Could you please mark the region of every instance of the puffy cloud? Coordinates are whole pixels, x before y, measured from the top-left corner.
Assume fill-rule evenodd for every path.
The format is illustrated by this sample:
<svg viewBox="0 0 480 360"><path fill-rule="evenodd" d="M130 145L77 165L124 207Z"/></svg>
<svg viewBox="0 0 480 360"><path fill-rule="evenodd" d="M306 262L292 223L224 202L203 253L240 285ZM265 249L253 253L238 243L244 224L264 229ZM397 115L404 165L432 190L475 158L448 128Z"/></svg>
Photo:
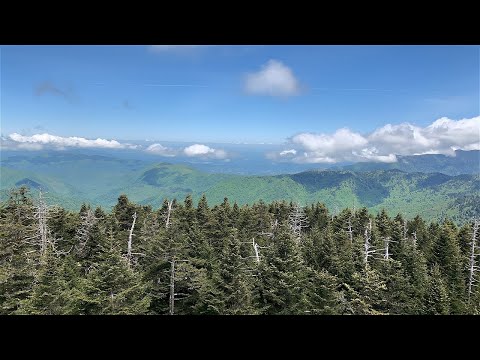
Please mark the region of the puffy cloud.
<svg viewBox="0 0 480 360"><path fill-rule="evenodd" d="M184 154L190 157L204 157L220 159L226 159L228 155L223 149L217 149L211 148L208 146L201 144L194 144L183 149Z"/></svg>
<svg viewBox="0 0 480 360"><path fill-rule="evenodd" d="M9 142L13 147L22 148L40 149L43 146L52 146L58 148L72 147L89 148L103 148L120 149L129 148L134 149L137 145L126 144L122 144L115 140L109 140L98 138L96 140L92 140L80 137L64 137L52 135L47 133L28 136L21 135L17 133L9 134L9 138L13 143Z"/></svg>
<svg viewBox="0 0 480 360"><path fill-rule="evenodd" d="M148 148L144 150L153 154L157 154L158 155L171 157L175 156L175 151L162 145L158 143L156 143L146 147Z"/></svg>
<svg viewBox="0 0 480 360"><path fill-rule="evenodd" d="M292 143L301 145L303 149L320 153L328 153L342 151L351 149L352 147L356 148L365 146L368 142L363 136L357 133L353 132L346 128L343 128L336 131L333 135L321 134L304 133L293 136L291 140Z"/></svg>
<svg viewBox="0 0 480 360"><path fill-rule="evenodd" d="M480 116L469 119L453 120L446 118L442 118L425 127L421 127L407 123L395 125L389 124L375 130L371 133L363 135L344 128L338 130L332 134L301 133L290 138L290 144L295 147L295 153L290 150L279 152L276 157L269 153L266 157L279 159L287 154L293 154L302 153L304 154L288 158L295 162L318 163L330 163L348 161L397 162L397 155L441 154L455 156L455 150L480 150Z"/></svg>
<svg viewBox="0 0 480 360"><path fill-rule="evenodd" d="M291 69L279 61L275 60L269 60L262 68L260 71L248 74L245 81L245 91L250 94L257 95L282 96L290 96L299 94L300 90L300 86L299 82L295 77Z"/></svg>

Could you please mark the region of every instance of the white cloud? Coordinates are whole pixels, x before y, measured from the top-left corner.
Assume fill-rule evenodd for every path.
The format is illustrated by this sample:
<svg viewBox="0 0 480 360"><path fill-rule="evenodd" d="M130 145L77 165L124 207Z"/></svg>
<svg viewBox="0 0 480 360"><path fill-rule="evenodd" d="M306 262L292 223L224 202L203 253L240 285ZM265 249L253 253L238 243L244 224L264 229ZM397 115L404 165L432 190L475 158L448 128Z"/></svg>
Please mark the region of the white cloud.
<svg viewBox="0 0 480 360"><path fill-rule="evenodd" d="M190 157L204 157L220 159L225 159L229 156L228 155L223 149L217 149L211 148L208 146L201 144L194 144L183 149L184 154Z"/></svg>
<svg viewBox="0 0 480 360"><path fill-rule="evenodd" d="M43 146L52 146L61 149L67 147L94 148L108 148L113 149L136 148L136 145L126 144L122 144L115 140L108 140L99 138L92 140L80 137L64 137L52 135L47 133L28 136L21 135L17 133L9 134L9 139L14 142L9 144L15 147L22 148L39 149Z"/></svg>
<svg viewBox="0 0 480 360"><path fill-rule="evenodd" d="M297 151L295 149L291 149L289 150L285 150L280 152L279 155L282 156L286 156L290 154L292 155L296 155Z"/></svg>
<svg viewBox="0 0 480 360"><path fill-rule="evenodd" d="M184 153L188 156L193 156L206 155L212 153L214 153L214 149L211 148L205 145L198 144L194 144L194 145L189 146L184 149Z"/></svg>
<svg viewBox="0 0 480 360"><path fill-rule="evenodd" d="M378 150L375 146L370 148L365 148L360 150L360 152L354 151L352 151L352 154L360 159L365 160L367 160L377 162L392 163L397 161L397 158L395 154L381 155L380 155Z"/></svg>
<svg viewBox="0 0 480 360"><path fill-rule="evenodd" d="M355 148L365 146L368 142L363 136L357 133L353 132L346 128L341 128L332 135L324 134L320 134L304 133L293 136L291 140L293 144L300 144L304 149L320 153L328 153L348 150L353 147Z"/></svg>
<svg viewBox="0 0 480 360"><path fill-rule="evenodd" d="M455 150L480 150L480 116L469 119L453 120L444 117L435 121L426 127L422 127L406 123L396 125L388 124L375 130L371 133L363 135L344 128L338 130L332 134L299 133L290 139L291 145L295 147L294 151L303 153L302 156L289 157L293 162L320 163L330 163L346 161L360 161L393 162L397 161L396 155L442 154L451 156L455 156ZM279 159L287 154L285 150L274 155L268 153L267 158ZM287 153L294 153L289 149Z"/></svg>
<svg viewBox="0 0 480 360"><path fill-rule="evenodd" d="M146 147L148 148L144 150L153 154L157 154L158 155L171 157L175 156L175 151L162 145L158 143L156 143Z"/></svg>
<svg viewBox="0 0 480 360"><path fill-rule="evenodd" d="M275 60L269 60L262 68L260 71L253 73L247 74L245 85L245 91L250 94L257 95L282 96L290 96L300 94L300 86L299 82L295 77L291 69L279 61Z"/></svg>

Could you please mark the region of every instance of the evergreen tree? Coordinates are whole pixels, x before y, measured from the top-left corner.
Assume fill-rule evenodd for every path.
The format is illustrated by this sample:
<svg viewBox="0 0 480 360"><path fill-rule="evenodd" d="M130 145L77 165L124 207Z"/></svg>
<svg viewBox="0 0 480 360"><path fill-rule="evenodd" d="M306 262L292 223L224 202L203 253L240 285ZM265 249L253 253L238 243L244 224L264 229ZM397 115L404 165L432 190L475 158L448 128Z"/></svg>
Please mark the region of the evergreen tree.
<svg viewBox="0 0 480 360"><path fill-rule="evenodd" d="M258 296L261 308L265 314L305 314L305 311L310 311L312 307L309 302L307 290L305 290L306 280L304 265L301 258L299 250L287 223L283 222L280 226L275 237L275 241L271 244L271 248L264 249L265 255L260 263L259 270L259 275Z"/></svg>
<svg viewBox="0 0 480 360"><path fill-rule="evenodd" d="M436 264L431 268L430 279L429 281L426 302L426 314L435 315L445 315L449 314L449 297L447 287L440 270L440 267Z"/></svg>
<svg viewBox="0 0 480 360"><path fill-rule="evenodd" d="M434 253L442 274L446 280L450 301L451 307L450 309L453 314L458 314L464 312L464 301L466 294L464 269L466 268L466 263L464 258L462 257L460 247L457 240L454 226L449 222L445 222L442 226L440 235L435 245Z"/></svg>
<svg viewBox="0 0 480 360"><path fill-rule="evenodd" d="M93 269L88 273L87 278L88 282L85 291L87 297L95 300L95 306L92 305L91 314L111 315L118 314L142 314L146 313L150 302L150 298L146 292L145 286L142 282L140 276L128 264L126 260L120 253L119 249L115 245L115 241L111 235L101 247L101 253L99 261Z"/></svg>
<svg viewBox="0 0 480 360"><path fill-rule="evenodd" d="M19 304L28 297L32 289L39 253L31 241L36 231L36 225L34 217L34 207L27 188L25 186L11 191L7 200L0 208L0 314L9 314L14 312L19 308Z"/></svg>

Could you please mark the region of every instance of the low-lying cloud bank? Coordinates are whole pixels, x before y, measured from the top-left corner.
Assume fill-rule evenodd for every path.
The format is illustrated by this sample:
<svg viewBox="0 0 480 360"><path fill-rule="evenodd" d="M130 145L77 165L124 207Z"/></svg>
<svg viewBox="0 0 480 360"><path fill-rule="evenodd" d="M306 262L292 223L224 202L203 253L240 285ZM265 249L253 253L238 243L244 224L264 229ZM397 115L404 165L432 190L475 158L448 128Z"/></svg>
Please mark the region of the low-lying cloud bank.
<svg viewBox="0 0 480 360"><path fill-rule="evenodd" d="M225 150L212 148L208 146L201 144L195 144L188 146L184 148L176 148L178 149L169 148L158 143L155 143L146 148L145 151L155 155L171 157L177 156L181 156L194 157L206 159L228 159L228 154Z"/></svg>
<svg viewBox="0 0 480 360"><path fill-rule="evenodd" d="M334 163L346 161L358 162L363 161L385 162L389 163L398 161L396 155L442 154L450 156L455 156L455 150L480 150L480 116L468 119L452 120L444 117L437 120L425 127L421 127L407 123L396 125L389 124L377 129L371 133L362 135L347 128L340 129L331 134L305 132L297 134L288 139L287 149L279 152L266 154L269 159L280 161L290 161L300 163Z"/></svg>
<svg viewBox="0 0 480 360"><path fill-rule="evenodd" d="M53 135L47 133L28 136L21 135L17 133L12 133L8 137L2 141L2 147L6 148L15 149L15 148L22 149L40 150L46 147L52 147L58 149L63 149L68 147L87 148L98 148L121 149L135 149L139 146L125 143L123 144L115 140L109 140L98 138L94 140L88 139L81 137L64 137Z"/></svg>
<svg viewBox="0 0 480 360"><path fill-rule="evenodd" d="M47 133L41 134L37 134L29 136L13 133L6 137L2 136L0 139L0 148L12 150L39 150L46 149L62 150L68 148L96 148L119 149L142 150L151 154L166 157L184 156L205 159L213 159L226 160L229 155L225 150L212 148L202 144L194 144L186 147L170 148L158 143L151 144L147 148L143 148L142 145L136 145L128 143L122 143L116 140L109 140L98 138L94 140L88 139L81 137L64 137L53 135Z"/></svg>

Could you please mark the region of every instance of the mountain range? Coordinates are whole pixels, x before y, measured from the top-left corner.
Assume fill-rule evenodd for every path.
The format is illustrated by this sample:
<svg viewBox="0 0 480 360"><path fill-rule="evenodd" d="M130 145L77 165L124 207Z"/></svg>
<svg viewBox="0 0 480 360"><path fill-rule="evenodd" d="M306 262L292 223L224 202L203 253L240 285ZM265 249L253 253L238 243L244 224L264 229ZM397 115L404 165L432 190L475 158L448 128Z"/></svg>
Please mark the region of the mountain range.
<svg viewBox="0 0 480 360"><path fill-rule="evenodd" d="M2 158L0 189L0 199L6 199L10 188L26 185L35 193L39 189L46 191L49 202L60 204L66 208L77 209L85 202L106 208L113 206L120 194L125 193L135 202L158 207L165 198L182 200L190 193L196 202L205 193L210 204L220 203L226 197L240 205L252 203L259 200L267 201L282 200L298 202L304 205L319 201L325 203L333 213L347 207L367 207L373 212L385 208L390 215L401 213L410 218L420 213L425 219L436 219L447 216L457 221L462 221L480 213L480 198L479 151L457 151L457 157L448 157L440 155L422 155L411 157L400 157L398 163L388 164L362 163L327 169L305 171L293 174L284 174L269 176L260 176L205 172L183 164L153 163L142 160L124 159L101 155L64 152L53 152L32 156L17 155Z"/></svg>

